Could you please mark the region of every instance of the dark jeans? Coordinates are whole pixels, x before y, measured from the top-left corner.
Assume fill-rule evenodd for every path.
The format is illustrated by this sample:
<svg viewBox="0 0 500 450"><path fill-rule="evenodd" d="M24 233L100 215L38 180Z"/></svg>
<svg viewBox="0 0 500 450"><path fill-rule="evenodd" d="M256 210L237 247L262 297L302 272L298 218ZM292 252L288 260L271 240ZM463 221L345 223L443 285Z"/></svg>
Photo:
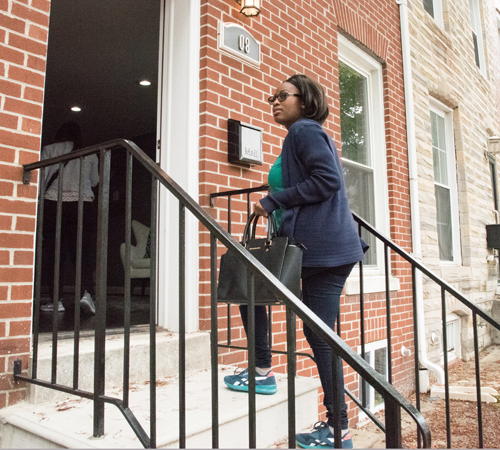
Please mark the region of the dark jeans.
<svg viewBox="0 0 500 450"><path fill-rule="evenodd" d="M44 210L42 256L42 285L49 285L49 293L52 300L54 294L55 246L57 208L57 201L44 200ZM76 270L78 217L78 201L62 202L61 239L60 269L59 280L59 300L62 300L62 289L64 277L64 259L67 254L73 266ZM95 241L94 237L95 223L95 208L92 202L83 202L82 258L81 285L80 297L86 290L93 295L93 272L95 264Z"/></svg>
<svg viewBox="0 0 500 450"><path fill-rule="evenodd" d="M303 302L334 331L340 307L340 297L345 283L354 265L354 263L327 269L317 273L317 269L305 269L303 273L302 284ZM342 430L348 428L347 406L345 402L343 369L341 360L339 357L339 370L336 375L332 373L332 362L331 349L323 340L319 338L304 323L304 334L314 354L324 394L323 403L327 411L327 422L329 426L334 426L335 409L333 405L334 393L337 388L341 393L341 408L340 413Z"/></svg>
<svg viewBox="0 0 500 450"><path fill-rule="evenodd" d="M329 268L303 268L302 275L302 288L303 302L334 331L340 305L340 297L345 283L354 265L353 263L341 266ZM324 393L324 405L327 410L327 419L328 425L333 426L335 413L333 403L335 389L339 389L344 394L344 381L342 363L339 357L339 371L334 378L332 371L332 364L331 349L323 340L319 338L304 323L304 333L310 346L313 351ZM272 359L268 343L268 318L265 306L255 306L255 316L256 366L263 368L271 367ZM342 429L348 429L347 408L344 395L341 395L341 421ZM245 331L247 332L247 305L241 305L240 310Z"/></svg>
<svg viewBox="0 0 500 450"><path fill-rule="evenodd" d="M266 306L259 305L255 307L255 352L256 358L255 363L258 368L270 368L272 365L272 357L269 346L268 335L268 316ZM240 305L240 312L245 331L248 337L247 316L247 305Z"/></svg>

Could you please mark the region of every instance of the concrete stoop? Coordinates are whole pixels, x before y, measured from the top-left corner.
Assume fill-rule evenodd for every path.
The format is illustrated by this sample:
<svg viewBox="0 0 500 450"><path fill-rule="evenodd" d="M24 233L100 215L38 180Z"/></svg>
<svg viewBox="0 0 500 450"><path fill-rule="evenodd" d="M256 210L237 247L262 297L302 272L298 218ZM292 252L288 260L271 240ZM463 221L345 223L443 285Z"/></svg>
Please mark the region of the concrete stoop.
<svg viewBox="0 0 500 450"><path fill-rule="evenodd" d="M179 351L179 341L178 334L161 330L156 333L156 372L158 378L171 376L178 373ZM130 333L130 383L140 383L149 379L149 332L138 327L136 332ZM206 331L186 334L186 371L202 370L210 367L210 335ZM123 334L106 335L106 390L123 384ZM94 336L85 336L80 340L79 351L79 388L93 393L94 365ZM68 386L73 386L73 359L74 343L73 339L59 339L57 349L57 384ZM47 335L47 339L40 342L39 347L37 378L50 381L51 377L51 364L52 344L51 335ZM35 404L66 397L67 394L38 386L30 385L28 396L30 402Z"/></svg>
<svg viewBox="0 0 500 450"><path fill-rule="evenodd" d="M66 394L66 398L35 404L26 402L0 410L0 448L142 448L141 444L118 409L110 404L105 406L105 435L97 439L92 437L93 402ZM211 373L209 369L189 373L186 378L186 404L187 448L211 448L211 423ZM223 377L233 372L234 368L221 366L218 371L219 381L219 448L248 448L248 394L230 390L224 385ZM285 440L287 436L287 377L276 373L279 391L274 395L257 395L257 448L267 448ZM170 448L179 447L178 425L179 421L179 385L177 376L158 379L156 400L157 408L157 447ZM317 420L319 379L300 378L296 379L296 430L303 430L311 426ZM130 386L130 408L149 435L149 383L143 382ZM119 389L107 390L105 395L122 398Z"/></svg>

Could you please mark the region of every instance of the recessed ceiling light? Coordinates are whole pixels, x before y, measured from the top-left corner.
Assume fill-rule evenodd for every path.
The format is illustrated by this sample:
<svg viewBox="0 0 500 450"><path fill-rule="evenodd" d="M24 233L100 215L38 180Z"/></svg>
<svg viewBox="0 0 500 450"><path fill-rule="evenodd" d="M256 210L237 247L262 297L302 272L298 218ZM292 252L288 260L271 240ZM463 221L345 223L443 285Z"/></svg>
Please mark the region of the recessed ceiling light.
<svg viewBox="0 0 500 450"><path fill-rule="evenodd" d="M80 112L81 110L81 108L77 106L74 106L70 109L75 112Z"/></svg>
<svg viewBox="0 0 500 450"><path fill-rule="evenodd" d="M143 86L147 86L151 85L151 82L147 80L143 80L138 83Z"/></svg>

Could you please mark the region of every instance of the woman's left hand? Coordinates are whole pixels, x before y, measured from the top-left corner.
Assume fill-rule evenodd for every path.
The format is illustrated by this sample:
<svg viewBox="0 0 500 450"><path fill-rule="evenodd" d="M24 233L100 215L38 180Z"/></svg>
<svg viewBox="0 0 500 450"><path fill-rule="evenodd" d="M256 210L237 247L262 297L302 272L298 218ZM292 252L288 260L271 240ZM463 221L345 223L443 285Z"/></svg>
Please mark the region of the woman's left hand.
<svg viewBox="0 0 500 450"><path fill-rule="evenodd" d="M261 216L268 217L268 213L262 206L260 202L261 201L259 201L254 204L254 208L253 211L256 216Z"/></svg>

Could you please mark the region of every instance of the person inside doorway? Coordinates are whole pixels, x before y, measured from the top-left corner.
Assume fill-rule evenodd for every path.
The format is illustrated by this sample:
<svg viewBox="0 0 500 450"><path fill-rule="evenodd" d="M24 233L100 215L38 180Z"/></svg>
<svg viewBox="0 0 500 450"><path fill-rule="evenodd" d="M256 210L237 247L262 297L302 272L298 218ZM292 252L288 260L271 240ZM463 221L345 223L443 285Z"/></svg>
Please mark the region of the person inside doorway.
<svg viewBox="0 0 500 450"><path fill-rule="evenodd" d="M302 294L304 304L309 308L334 331L340 305L340 297L345 283L354 265L362 259L368 247L360 238L348 204L341 163L334 142L321 126L329 114L328 102L322 85L304 75L294 75L279 85L274 95L268 99L275 122L286 127L288 133L283 143L282 153L271 168L268 176L269 194L254 205L254 214L266 217L272 213L279 223L278 234L290 238L304 246L302 268ZM318 422L311 433L296 434L296 444L303 448L334 448L334 434L335 418L340 415L342 443L342 448L354 448L348 428L347 406L345 402L343 368L339 358L339 373L332 373L332 349L304 323L304 333L309 344L313 350L324 394L324 405L327 411L327 422ZM271 365L272 360L268 340L268 318L265 306L256 306L255 314L256 393L271 394L278 390ZM248 391L248 369L240 373L225 377L225 383L231 389ZM341 411L334 410L335 391L341 392ZM243 304L240 308L243 324L247 332L247 306Z"/></svg>
<svg viewBox="0 0 500 450"><path fill-rule="evenodd" d="M93 291L93 271L95 264L95 258L93 233L95 229L95 209L93 203L95 197L92 188L99 183L98 160L96 154L86 156L83 160L83 215L82 248L80 307L87 313L95 314L95 307L92 297ZM62 268L63 257L67 254L76 268L77 251L78 207L80 184L80 159L74 159L64 164L62 171L62 207L60 259ZM55 245L59 175L58 164L46 168L43 182L45 186L44 203L43 228L42 255L44 261L42 265L42 284L49 286L50 298L54 299L54 285ZM61 125L55 136L55 143L43 147L41 154L41 160L63 155L82 147L82 135L80 127L76 122L70 121ZM62 300L62 289L63 273L59 274L59 298L57 302L59 313L65 310ZM41 306L41 310L45 312L53 312L53 302Z"/></svg>

